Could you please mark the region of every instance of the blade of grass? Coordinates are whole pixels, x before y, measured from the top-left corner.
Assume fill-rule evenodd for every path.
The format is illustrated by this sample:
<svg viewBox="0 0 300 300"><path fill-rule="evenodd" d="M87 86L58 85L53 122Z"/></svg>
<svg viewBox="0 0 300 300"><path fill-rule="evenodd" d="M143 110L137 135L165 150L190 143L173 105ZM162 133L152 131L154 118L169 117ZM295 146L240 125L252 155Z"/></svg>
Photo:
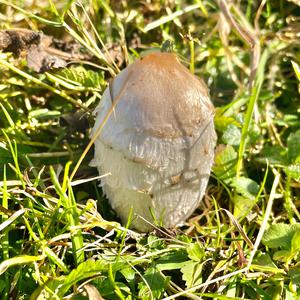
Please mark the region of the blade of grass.
<svg viewBox="0 0 300 300"><path fill-rule="evenodd" d="M0 106L9 124L11 128L15 128L15 124L13 120L10 116L8 112L5 107L4 107L2 103L0 103Z"/></svg>
<svg viewBox="0 0 300 300"><path fill-rule="evenodd" d="M214 205L215 213L216 213L217 225L217 235L216 244L216 248L219 248L220 247L221 231L221 225L219 213L219 209L218 204L215 198L215 197L212 196L213 201Z"/></svg>
<svg viewBox="0 0 300 300"><path fill-rule="evenodd" d="M23 178L22 173L19 166L18 156L17 145L15 140L13 140L13 144L11 141L7 134L6 134L4 130L2 130L2 132L4 135L6 139L9 146L10 152L13 158L15 169L14 167L14 172L15 170L17 176L20 180L22 182L22 186L25 191L25 186L26 186Z"/></svg>
<svg viewBox="0 0 300 300"><path fill-rule="evenodd" d="M257 203L265 187L266 182L269 169L269 165L267 161L267 165L266 172L265 172L263 180L260 185L260 188L256 196L255 197L254 203ZM245 211L244 215L241 216L238 221L240 222L249 214L253 207L252 206L246 211Z"/></svg>
<svg viewBox="0 0 300 300"><path fill-rule="evenodd" d="M4 273L8 268L18 265L25 265L42 260L45 257L42 255L37 256L23 255L19 255L21 256L17 256L4 261L1 263L0 264L0 275Z"/></svg>
<svg viewBox="0 0 300 300"><path fill-rule="evenodd" d="M251 90L251 93L247 109L245 116L244 124L242 130L241 139L238 153L238 157L236 175L237 179L241 174L241 173L243 166L243 159L246 147L247 139L248 134L253 113L255 105L258 99L264 79L264 75L265 67L269 54L269 50L267 49L266 48L262 55L257 72L257 76L254 84Z"/></svg>
<svg viewBox="0 0 300 300"><path fill-rule="evenodd" d="M189 68L192 74L193 73L194 75L195 67L195 56L194 45L194 41L192 37L190 41L189 40L190 52L190 68Z"/></svg>
<svg viewBox="0 0 300 300"><path fill-rule="evenodd" d="M9 231L7 231L3 233L1 240L3 261L8 260L9 258L9 236L8 238ZM8 210L8 196L6 180L6 165L4 165L3 179L2 200L2 205L4 209ZM8 273L7 272L4 276L5 287L3 291L2 300L7 300L9 296L9 292L10 282ZM3 213L1 219L1 227L8 219L8 215L7 215Z"/></svg>
<svg viewBox="0 0 300 300"><path fill-rule="evenodd" d="M109 264L108 275L108 277L114 289L115 294L117 295L120 300L124 300L126 299L122 293L120 289L116 283L115 280L115 274L113 273L112 264Z"/></svg>
<svg viewBox="0 0 300 300"><path fill-rule="evenodd" d="M235 218L231 212L225 209L221 209L222 211L226 211L225 212L231 221L232 223L243 238L247 244L252 250L253 246L253 245L251 241L248 237L247 235L240 224Z"/></svg>
<svg viewBox="0 0 300 300"><path fill-rule="evenodd" d="M79 216L75 199L71 185L70 180L68 180L68 185L69 205L70 209L69 218L70 228L72 235L71 240L72 238L72 244L73 252L75 256L76 264L77 266L84 261L85 257L84 257L82 232L80 228L78 227L80 224Z"/></svg>
<svg viewBox="0 0 300 300"><path fill-rule="evenodd" d="M248 261L247 268L250 269L253 259L257 251L264 233L267 227L267 224L271 213L274 200L276 196L276 190L279 183L280 175L280 174L276 169L272 169L275 176L271 190L269 198L266 209L264 215L263 221L260 227L260 229L257 235L256 241L255 241L253 249L251 252L250 257Z"/></svg>
<svg viewBox="0 0 300 300"><path fill-rule="evenodd" d="M199 4L194 4L186 7L171 14L167 16L164 16L157 20L146 25L143 30L146 32L150 31L156 28L173 20L177 18L178 17L197 9L203 6L202 5L201 3L197 3Z"/></svg>
<svg viewBox="0 0 300 300"><path fill-rule="evenodd" d="M63 272L67 274L68 273L70 272L68 268L62 260L47 246L43 249L45 254L46 254L50 261L51 261L57 265Z"/></svg>
<svg viewBox="0 0 300 300"><path fill-rule="evenodd" d="M131 208L129 213L127 222L125 228L125 230L124 231L120 231L122 237L121 240L120 246L118 252L117 260L119 260L121 258L121 254L122 250L125 245L125 240L127 235L127 231L132 221L132 218L133 212L132 208Z"/></svg>
<svg viewBox="0 0 300 300"><path fill-rule="evenodd" d="M300 68L299 66L296 62L292 61L291 60L292 66L293 68L295 73L298 80L300 81Z"/></svg>
<svg viewBox="0 0 300 300"><path fill-rule="evenodd" d="M60 184L55 174L53 167L50 167L50 175L56 191L60 198L61 203L64 207L67 218L67 223L71 233L72 246L73 254L76 264L77 265L84 261L83 242L81 231L79 227L80 224L79 219L79 215L77 210L77 206L70 182L69 173L71 162L68 162L65 167L62 187ZM68 194L65 193L68 192Z"/></svg>
<svg viewBox="0 0 300 300"><path fill-rule="evenodd" d="M201 10L205 17L208 17L209 14L208 13L207 9L206 9L202 0L196 0L196 1L199 5L200 10Z"/></svg>
<svg viewBox="0 0 300 300"><path fill-rule="evenodd" d="M21 216L26 212L26 209L21 209L19 210L14 213L8 218L0 224L0 232L9 226L13 223Z"/></svg>

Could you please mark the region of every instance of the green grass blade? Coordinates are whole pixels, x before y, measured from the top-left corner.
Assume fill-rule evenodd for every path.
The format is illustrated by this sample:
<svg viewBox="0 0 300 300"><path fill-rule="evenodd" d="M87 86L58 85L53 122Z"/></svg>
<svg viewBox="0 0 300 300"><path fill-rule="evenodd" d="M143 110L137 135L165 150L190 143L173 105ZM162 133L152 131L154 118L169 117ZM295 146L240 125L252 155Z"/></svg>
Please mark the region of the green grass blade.
<svg viewBox="0 0 300 300"><path fill-rule="evenodd" d="M1 240L3 261L8 260L9 258L9 231L6 231L2 236ZM8 209L8 198L9 198L7 189L6 178L6 165L4 165L3 182L2 195L3 193L2 199L2 203L3 208ZM9 295L9 290L10 284L9 275L5 274L4 280L5 284L5 288L3 291L2 300L4 300L8 299ZM8 219L8 215L2 214L1 221L1 227Z"/></svg>
<svg viewBox="0 0 300 300"><path fill-rule="evenodd" d="M36 256L24 255L20 255L6 260L1 263L0 264L0 275L4 273L8 268L18 265L25 265L42 260L45 257L42 255Z"/></svg>
<svg viewBox="0 0 300 300"><path fill-rule="evenodd" d="M188 6L173 13L167 16L164 16L157 20L152 22L145 26L143 30L146 32L150 31L156 28L173 20L182 15L190 12L199 8L200 7L202 7L202 5L200 2L199 4L195 4Z"/></svg>
<svg viewBox="0 0 300 300"><path fill-rule="evenodd" d="M77 208L77 206L73 192L71 185L69 180L68 188L69 202L69 208L68 206L69 213L68 215L69 219L69 223L72 236L72 240L73 254L75 256L76 264L77 266L84 261L83 241L82 232L80 228L80 224L79 215Z"/></svg>
<svg viewBox="0 0 300 300"><path fill-rule="evenodd" d="M257 76L254 84L251 90L251 93L247 109L245 116L244 125L243 124L241 139L238 153L238 157L236 175L238 177L240 176L242 171L243 165L243 160L246 147L248 133L250 126L255 105L256 105L261 89L264 79L264 75L265 67L267 60L269 56L269 50L265 49L262 55L257 72Z"/></svg>

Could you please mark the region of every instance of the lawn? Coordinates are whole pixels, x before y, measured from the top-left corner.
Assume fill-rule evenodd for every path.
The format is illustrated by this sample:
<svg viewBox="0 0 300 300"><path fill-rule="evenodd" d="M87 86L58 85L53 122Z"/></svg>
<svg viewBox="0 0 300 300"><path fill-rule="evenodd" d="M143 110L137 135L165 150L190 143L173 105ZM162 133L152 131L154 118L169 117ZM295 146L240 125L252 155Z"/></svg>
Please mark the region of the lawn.
<svg viewBox="0 0 300 300"><path fill-rule="evenodd" d="M245 0L155 0L151 1L95 0L70 1L46 0L0 0L0 255L0 300L15 299L235 299L291 300L300 298L300 28L300 3L296 0L261 1ZM180 227L169 229L157 226L153 232L143 234L131 229L129 224L122 224L100 188L98 170L88 165L94 156L89 136L95 120L93 112L112 79L130 63L153 51L174 52L188 69L207 83L215 110L215 126L218 137L213 168L204 199L190 218Z"/></svg>

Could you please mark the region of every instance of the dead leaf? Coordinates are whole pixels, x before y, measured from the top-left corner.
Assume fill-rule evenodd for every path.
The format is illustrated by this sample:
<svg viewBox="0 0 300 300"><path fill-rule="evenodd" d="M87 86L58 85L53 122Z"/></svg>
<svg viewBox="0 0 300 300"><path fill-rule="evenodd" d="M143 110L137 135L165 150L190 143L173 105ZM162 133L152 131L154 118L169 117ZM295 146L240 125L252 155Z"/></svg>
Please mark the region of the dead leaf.
<svg viewBox="0 0 300 300"><path fill-rule="evenodd" d="M66 66L68 62L73 61L90 60L93 58L89 55L81 52L82 48L79 44L74 41L70 42L56 39L50 36L43 34L43 32L37 32L26 29L12 29L10 30L4 30L0 31L0 49L4 52L12 52L17 57L26 57L27 59L28 67L37 72L45 72L54 69L62 68Z"/></svg>
<svg viewBox="0 0 300 300"><path fill-rule="evenodd" d="M86 284L84 287L85 290L88 296L88 299L95 300L104 300L104 299L101 295L99 291L98 291L96 287L90 284Z"/></svg>

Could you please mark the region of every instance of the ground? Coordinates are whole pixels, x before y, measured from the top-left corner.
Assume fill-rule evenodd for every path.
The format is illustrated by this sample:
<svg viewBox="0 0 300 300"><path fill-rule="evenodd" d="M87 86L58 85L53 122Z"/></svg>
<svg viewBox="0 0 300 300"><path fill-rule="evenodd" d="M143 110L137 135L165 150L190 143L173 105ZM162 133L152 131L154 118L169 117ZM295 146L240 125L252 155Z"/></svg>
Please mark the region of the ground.
<svg viewBox="0 0 300 300"><path fill-rule="evenodd" d="M0 299L215 299L300 299L300 102L299 91L300 69L299 32L300 4L297 0L261 1L168 0L138 1L8 1L0 0L0 196ZM196 211L184 226L171 230L159 228L145 236L122 225L98 186L96 169L89 166L93 153L93 147L88 147L90 130L94 123L93 110L111 79L130 63L150 51L173 51L188 69L207 83L216 110L215 123L218 139L214 165L205 197Z"/></svg>

